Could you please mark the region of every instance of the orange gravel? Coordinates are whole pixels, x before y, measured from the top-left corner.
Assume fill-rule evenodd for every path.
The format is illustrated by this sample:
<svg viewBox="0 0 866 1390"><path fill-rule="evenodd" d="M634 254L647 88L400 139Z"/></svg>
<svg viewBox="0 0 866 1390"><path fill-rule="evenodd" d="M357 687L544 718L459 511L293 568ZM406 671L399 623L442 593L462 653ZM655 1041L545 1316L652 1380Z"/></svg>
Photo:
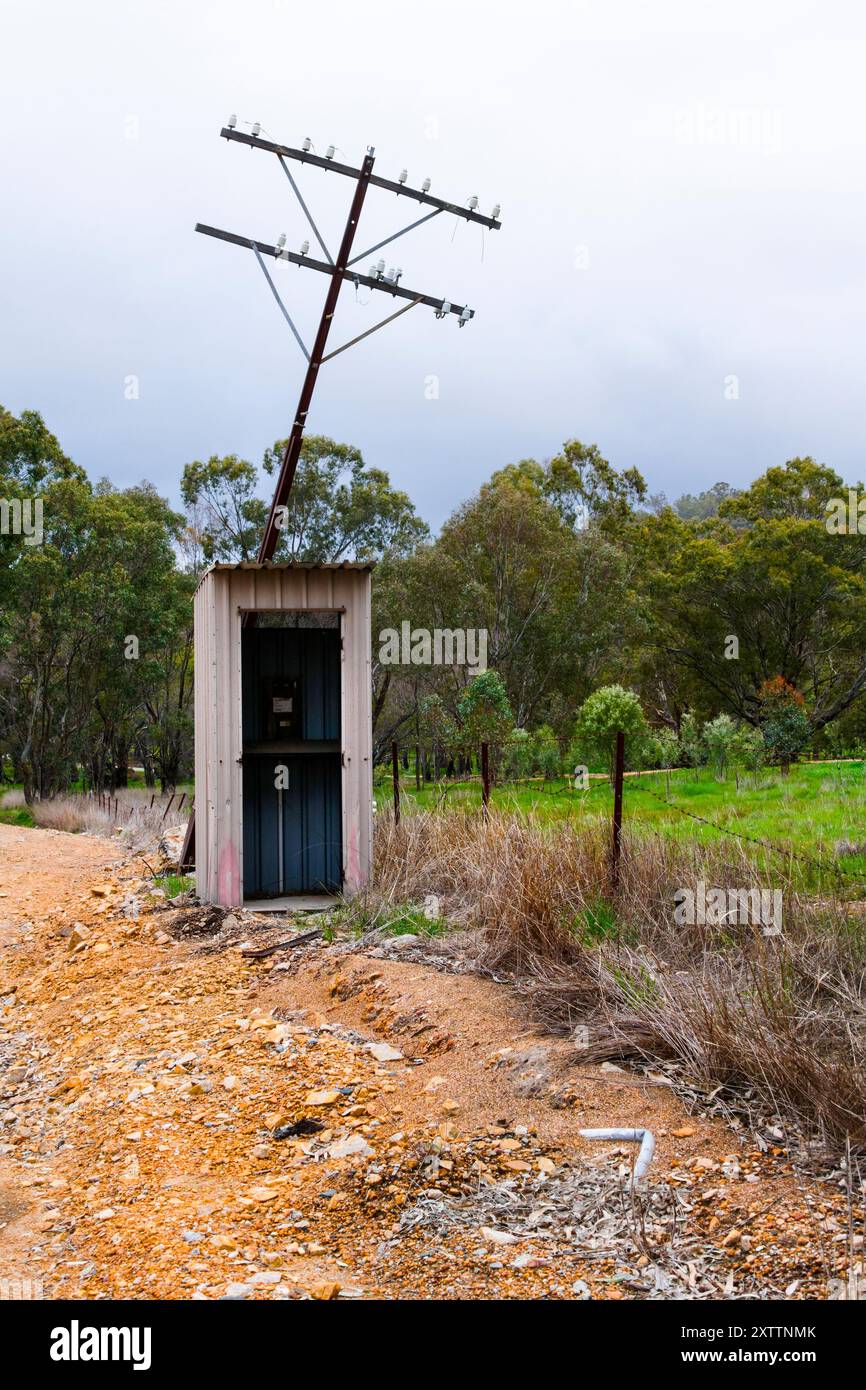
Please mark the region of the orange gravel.
<svg viewBox="0 0 866 1390"><path fill-rule="evenodd" d="M829 1280L844 1276L862 1243L862 1226L850 1227L841 1189L797 1177L781 1150L763 1154L721 1122L689 1117L662 1079L576 1065L570 1044L538 1036L504 986L401 959L373 959L341 944L317 944L255 961L197 938L174 942L168 935L173 915L148 898L141 865L107 840L0 825L0 1277L39 1280L45 1297L198 1298L630 1298L669 1236L660 1230L608 1252L578 1248L555 1229L545 1237L513 1235L486 1220L483 1196L492 1184L530 1184L539 1201L573 1170L611 1177L634 1156L580 1140L580 1127L650 1125L659 1141L649 1180L687 1198L682 1233L709 1251L713 1285L729 1296L828 1297ZM455 1226L411 1221L419 1200L465 1214ZM277 1139L274 1133L301 1120L309 1132Z"/></svg>

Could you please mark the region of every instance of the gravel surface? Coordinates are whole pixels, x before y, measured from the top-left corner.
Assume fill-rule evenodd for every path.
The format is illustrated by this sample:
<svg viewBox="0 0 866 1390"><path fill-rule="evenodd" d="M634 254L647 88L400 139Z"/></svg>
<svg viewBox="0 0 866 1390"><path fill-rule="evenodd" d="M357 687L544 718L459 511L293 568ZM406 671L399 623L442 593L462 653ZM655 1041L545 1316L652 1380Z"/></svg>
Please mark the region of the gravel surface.
<svg viewBox="0 0 866 1390"><path fill-rule="evenodd" d="M310 920L268 922L240 912L230 924L181 917L191 909L151 897L142 865L102 839L0 826L0 1274L39 1281L45 1297L198 1298L826 1298L862 1259L862 1194L797 1172L782 1145L754 1145L743 1131L709 1114L687 1114L662 1075L639 1078L610 1068L580 1068L567 1044L534 1034L506 987L434 968L403 951L372 958L346 943L312 940L261 959L243 953L310 928ZM632 1196L627 1187L634 1147L583 1143L579 1128L650 1124L659 1144L649 1175Z"/></svg>

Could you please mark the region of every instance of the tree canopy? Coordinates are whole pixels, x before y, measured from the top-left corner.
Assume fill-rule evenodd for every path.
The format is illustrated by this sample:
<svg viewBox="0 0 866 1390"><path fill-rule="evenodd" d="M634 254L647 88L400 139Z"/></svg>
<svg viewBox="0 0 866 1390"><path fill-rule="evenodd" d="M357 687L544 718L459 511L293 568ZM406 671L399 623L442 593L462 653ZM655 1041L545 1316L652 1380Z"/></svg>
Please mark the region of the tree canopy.
<svg viewBox="0 0 866 1390"><path fill-rule="evenodd" d="M431 534L408 496L352 445L316 434L306 438L280 529L276 558L303 561L374 560L372 669L376 754L395 739L464 760L480 740L499 743L506 765L546 773L578 745L607 761L615 725L659 759L688 758L748 764L765 755L783 762L817 740L834 751L866 739L866 533L826 522L861 487L808 456L773 465L743 489L721 482L669 505L634 467L618 470L596 446L571 437L551 459L504 463ZM24 782L28 796L48 795L83 773L97 786L122 778L129 755L140 758L148 778L170 785L192 772L192 590L202 567L215 560L252 560L257 553L285 440L265 449L260 467L234 453L190 461L179 478L184 517L147 484L121 490L89 479L34 410L15 416L0 406L0 766ZM379 633L404 626L465 638L466 659L401 665L381 655ZM40 536L19 524L39 503Z"/></svg>

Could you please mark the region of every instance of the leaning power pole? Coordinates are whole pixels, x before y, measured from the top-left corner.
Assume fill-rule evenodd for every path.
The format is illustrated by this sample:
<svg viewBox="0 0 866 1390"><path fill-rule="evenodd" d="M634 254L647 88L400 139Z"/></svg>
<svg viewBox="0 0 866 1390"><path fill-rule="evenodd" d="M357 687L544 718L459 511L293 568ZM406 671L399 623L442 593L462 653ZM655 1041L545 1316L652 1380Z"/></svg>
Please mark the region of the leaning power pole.
<svg viewBox="0 0 866 1390"><path fill-rule="evenodd" d="M492 230L500 230L498 203L489 217L478 211L478 196L472 195L462 206L431 195L429 178L417 189L408 185L405 169L395 182L374 174L374 148L369 146L360 168L335 161L333 145L320 157L307 138L300 149L261 139L259 123L253 125L251 135L238 131L235 115L220 132L221 137L274 156L291 186L325 260L310 256L308 239L297 254L286 249L284 236L274 245L199 223L195 231L252 251L293 336L308 363L258 555L258 564L273 559L299 458L310 405L321 366L420 304L431 307L439 320L455 315L462 328L475 314L467 305L456 305L447 299L410 290L400 284L401 269L385 269L384 259L370 265L368 274L352 268L411 230L445 213ZM336 256L332 256L310 212L287 161L309 165L355 182L345 227ZM290 314L267 267L266 260L282 261L326 275L329 281L318 329L311 347L307 347ZM347 282L402 301L401 306L368 329L327 353L327 344L341 288ZM432 209L360 253L352 255L361 214L369 188L379 189ZM179 867L184 867L193 860L195 827L194 809L190 815Z"/></svg>

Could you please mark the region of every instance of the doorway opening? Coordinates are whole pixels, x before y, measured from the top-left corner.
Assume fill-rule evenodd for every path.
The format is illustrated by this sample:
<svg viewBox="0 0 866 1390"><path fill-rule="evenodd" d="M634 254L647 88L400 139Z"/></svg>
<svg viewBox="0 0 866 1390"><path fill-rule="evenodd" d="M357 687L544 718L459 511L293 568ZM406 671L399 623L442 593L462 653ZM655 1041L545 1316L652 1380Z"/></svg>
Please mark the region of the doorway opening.
<svg viewBox="0 0 866 1390"><path fill-rule="evenodd" d="M241 635L243 801L243 901L339 893L343 887L341 715L341 613L334 611L257 612L255 625L244 625Z"/></svg>

